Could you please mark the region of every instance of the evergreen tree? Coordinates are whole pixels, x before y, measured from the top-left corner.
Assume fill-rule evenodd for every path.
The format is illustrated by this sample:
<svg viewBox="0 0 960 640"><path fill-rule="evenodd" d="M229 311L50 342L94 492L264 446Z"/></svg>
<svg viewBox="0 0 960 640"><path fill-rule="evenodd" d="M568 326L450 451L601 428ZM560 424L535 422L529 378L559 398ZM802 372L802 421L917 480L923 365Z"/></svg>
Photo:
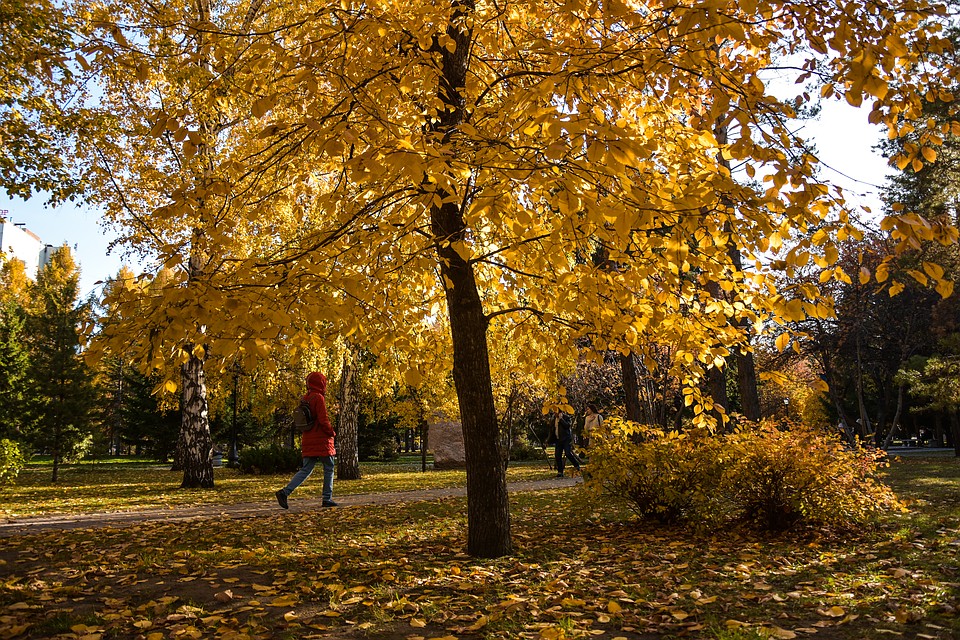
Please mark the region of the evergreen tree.
<svg viewBox="0 0 960 640"><path fill-rule="evenodd" d="M147 377L133 368L123 368L122 380L125 390L122 398L120 414L123 426L121 435L124 442L135 447L135 452L139 455L147 455L164 462L173 457L179 434L181 418L179 411L162 406L159 396L151 392L160 381L160 376Z"/></svg>
<svg viewBox="0 0 960 640"><path fill-rule="evenodd" d="M7 260L0 252L0 437L23 442L24 386L28 362L28 356L23 344L25 286L26 278L22 261L17 260Z"/></svg>
<svg viewBox="0 0 960 640"><path fill-rule="evenodd" d="M64 246L54 252L49 262L39 273L33 292L31 308L27 316L26 335L30 351L29 384L31 393L32 441L36 447L51 451L54 461L52 481L58 481L59 468L65 457L70 456L92 431L92 419L95 400L93 376L81 356L79 328L90 314L89 304L79 302L79 272L68 247Z"/></svg>

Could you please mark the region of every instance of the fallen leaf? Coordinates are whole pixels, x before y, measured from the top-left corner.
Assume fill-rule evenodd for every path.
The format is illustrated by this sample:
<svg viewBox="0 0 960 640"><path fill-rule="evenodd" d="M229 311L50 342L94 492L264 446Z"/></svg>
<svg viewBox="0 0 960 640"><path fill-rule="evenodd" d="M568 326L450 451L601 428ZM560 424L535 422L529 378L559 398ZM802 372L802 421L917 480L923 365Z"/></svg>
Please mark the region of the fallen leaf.
<svg viewBox="0 0 960 640"><path fill-rule="evenodd" d="M776 638L784 640L791 640L797 637L797 635L795 632L778 627L773 627L768 630L770 634L770 636Z"/></svg>
<svg viewBox="0 0 960 640"><path fill-rule="evenodd" d="M231 602L234 598L232 590L227 590L215 593L214 598L218 601L222 603L226 603Z"/></svg>
<svg viewBox="0 0 960 640"><path fill-rule="evenodd" d="M489 621L489 617L483 615L473 624L466 628L466 631L476 631L487 625Z"/></svg>

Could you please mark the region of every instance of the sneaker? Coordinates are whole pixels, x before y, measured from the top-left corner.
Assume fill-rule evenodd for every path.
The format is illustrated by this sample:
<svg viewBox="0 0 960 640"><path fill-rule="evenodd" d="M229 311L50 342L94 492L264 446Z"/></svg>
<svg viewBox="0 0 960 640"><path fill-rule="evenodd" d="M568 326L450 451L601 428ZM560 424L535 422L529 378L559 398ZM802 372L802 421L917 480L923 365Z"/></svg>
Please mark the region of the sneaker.
<svg viewBox="0 0 960 640"><path fill-rule="evenodd" d="M322 502L322 507L338 507L339 505L335 501L331 500L327 500Z"/></svg>
<svg viewBox="0 0 960 640"><path fill-rule="evenodd" d="M556 475L556 478L563 478L564 476L565 475L561 472Z"/></svg>
<svg viewBox="0 0 960 640"><path fill-rule="evenodd" d="M275 495L277 500L280 507L284 509L288 509L288 503L287 496L283 490L278 490Z"/></svg>

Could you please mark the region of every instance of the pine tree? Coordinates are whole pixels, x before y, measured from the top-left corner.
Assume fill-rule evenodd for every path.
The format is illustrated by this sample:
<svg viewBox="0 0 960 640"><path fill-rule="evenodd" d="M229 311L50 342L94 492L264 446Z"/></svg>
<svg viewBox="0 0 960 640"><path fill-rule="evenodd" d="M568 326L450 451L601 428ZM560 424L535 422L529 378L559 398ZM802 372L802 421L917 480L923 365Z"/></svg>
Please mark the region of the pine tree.
<svg viewBox="0 0 960 640"><path fill-rule="evenodd" d="M30 351L29 381L30 413L33 420L32 439L34 445L52 453L54 462L52 480L57 481L61 464L91 432L94 401L93 375L81 357L80 349L79 328L90 312L89 305L79 301L79 272L68 247L64 246L54 252L49 263L38 274L26 323L26 336Z"/></svg>
<svg viewBox="0 0 960 640"><path fill-rule="evenodd" d="M24 382L27 370L28 356L23 344L25 285L24 264L18 260L5 260L0 253L0 437L19 441L23 441L24 389Z"/></svg>

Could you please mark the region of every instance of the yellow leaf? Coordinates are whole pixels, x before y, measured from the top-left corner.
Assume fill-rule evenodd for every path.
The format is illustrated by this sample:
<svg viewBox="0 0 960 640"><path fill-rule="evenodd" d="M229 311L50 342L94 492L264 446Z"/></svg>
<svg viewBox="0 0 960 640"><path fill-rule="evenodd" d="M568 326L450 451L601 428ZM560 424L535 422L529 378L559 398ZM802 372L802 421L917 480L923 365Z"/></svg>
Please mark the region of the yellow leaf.
<svg viewBox="0 0 960 640"><path fill-rule="evenodd" d="M613 614L617 614L622 612L622 607L616 601L610 600L607 604L607 609L609 613Z"/></svg>
<svg viewBox="0 0 960 640"><path fill-rule="evenodd" d="M776 342L776 347L781 353L786 348L790 341L790 334L787 332L783 332L777 337Z"/></svg>
<svg viewBox="0 0 960 640"><path fill-rule="evenodd" d="M843 617L846 613L842 607L834 606L829 609L817 611L822 615L829 617Z"/></svg>
<svg viewBox="0 0 960 640"><path fill-rule="evenodd" d="M486 615L482 615L474 624L465 629L472 632L479 630L488 624L489 619Z"/></svg>
<svg viewBox="0 0 960 640"><path fill-rule="evenodd" d="M169 393L175 393L177 390L177 383L172 380L165 380L163 384L165 391Z"/></svg>
<svg viewBox="0 0 960 640"><path fill-rule="evenodd" d="M411 626L417 628L422 628L426 626L426 622L424 620L417 618L411 618L410 623Z"/></svg>
<svg viewBox="0 0 960 640"><path fill-rule="evenodd" d="M797 637L797 635L795 632L777 627L773 627L768 630L771 637L777 638L785 640L791 640Z"/></svg>
<svg viewBox="0 0 960 640"><path fill-rule="evenodd" d="M924 271L932 278L938 280L943 278L944 274L944 270L939 264L924 261L922 264Z"/></svg>
<svg viewBox="0 0 960 640"><path fill-rule="evenodd" d="M904 289L904 285L901 283L894 280L891 284L889 291L889 296L893 297L897 295Z"/></svg>
<svg viewBox="0 0 960 640"><path fill-rule="evenodd" d="M937 154L935 150L929 147L923 147L921 152L925 160L931 163L935 162L937 158Z"/></svg>
<svg viewBox="0 0 960 640"><path fill-rule="evenodd" d="M421 383L423 378L420 372L415 368L409 368L404 373L404 377L405 381L409 386L414 387L418 387Z"/></svg>
<svg viewBox="0 0 960 640"><path fill-rule="evenodd" d="M937 283L936 290L942 297L942 298L946 298L952 295L954 287L953 281L947 280L942 280Z"/></svg>

